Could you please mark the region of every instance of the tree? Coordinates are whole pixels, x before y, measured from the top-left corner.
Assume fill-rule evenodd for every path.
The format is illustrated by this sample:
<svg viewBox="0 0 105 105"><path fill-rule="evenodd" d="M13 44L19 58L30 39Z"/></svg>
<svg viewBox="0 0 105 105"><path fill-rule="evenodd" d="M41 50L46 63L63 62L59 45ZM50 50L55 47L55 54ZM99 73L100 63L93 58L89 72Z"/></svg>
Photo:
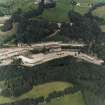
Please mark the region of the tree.
<svg viewBox="0 0 105 105"><path fill-rule="evenodd" d="M15 9L15 0L10 0L8 1L10 13L13 14Z"/></svg>
<svg viewBox="0 0 105 105"><path fill-rule="evenodd" d="M22 63L22 59L20 58L18 59L13 59L13 60L12 64L17 65L23 64Z"/></svg>
<svg viewBox="0 0 105 105"><path fill-rule="evenodd" d="M72 11L74 11L74 9L77 3L75 0L72 0L71 3L72 7Z"/></svg>

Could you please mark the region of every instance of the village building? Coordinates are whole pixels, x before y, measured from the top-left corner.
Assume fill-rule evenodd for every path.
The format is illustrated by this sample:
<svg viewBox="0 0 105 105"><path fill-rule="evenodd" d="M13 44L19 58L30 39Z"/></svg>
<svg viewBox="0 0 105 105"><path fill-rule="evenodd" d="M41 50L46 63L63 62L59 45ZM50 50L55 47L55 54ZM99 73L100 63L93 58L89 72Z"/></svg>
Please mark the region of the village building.
<svg viewBox="0 0 105 105"><path fill-rule="evenodd" d="M62 49L60 45L54 44L50 44L52 45L47 45L46 48L46 50L47 48L49 52L58 52L62 51Z"/></svg>
<svg viewBox="0 0 105 105"><path fill-rule="evenodd" d="M52 0L44 0L44 4L50 4L56 1ZM34 1L38 4L41 3L42 0L36 0Z"/></svg>
<svg viewBox="0 0 105 105"><path fill-rule="evenodd" d="M58 29L61 29L62 23L57 23Z"/></svg>
<svg viewBox="0 0 105 105"><path fill-rule="evenodd" d="M44 0L44 4L45 8L52 8L56 6L56 1L54 0ZM35 0L35 2L33 3L37 4L41 3L42 0Z"/></svg>
<svg viewBox="0 0 105 105"><path fill-rule="evenodd" d="M80 7L82 5L78 2L76 5L76 6Z"/></svg>

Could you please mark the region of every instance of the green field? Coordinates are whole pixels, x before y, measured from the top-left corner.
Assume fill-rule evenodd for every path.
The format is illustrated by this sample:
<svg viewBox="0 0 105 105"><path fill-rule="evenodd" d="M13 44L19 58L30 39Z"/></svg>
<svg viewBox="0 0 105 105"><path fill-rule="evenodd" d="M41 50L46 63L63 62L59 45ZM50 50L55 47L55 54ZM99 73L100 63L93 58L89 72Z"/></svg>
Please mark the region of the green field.
<svg viewBox="0 0 105 105"><path fill-rule="evenodd" d="M57 4L55 8L45 10L44 12L40 17L40 18L44 18L49 20L52 21L68 21L69 19L68 18L68 14L71 9L72 9L71 0L57 0ZM74 10L77 12L78 12L83 15L84 14L87 12L88 12L89 8L90 10L89 4L94 3L95 4L99 2L98 0L79 0L80 4L80 6L75 6ZM77 1L78 3L78 0Z"/></svg>
<svg viewBox="0 0 105 105"><path fill-rule="evenodd" d="M52 91L57 91L64 90L64 89L69 87L73 87L73 85L69 83L63 82L54 82L50 83L47 83L42 85L34 86L33 89L26 93L18 97L12 98L0 96L0 104L7 103L9 103L17 101L28 98L30 99L34 99L40 96L42 96L47 97L49 93L54 92Z"/></svg>
<svg viewBox="0 0 105 105"><path fill-rule="evenodd" d="M39 17L44 18L49 20L52 21L62 21L60 22L64 21L68 21L69 19L68 18L68 14L71 9L72 9L71 0L57 0L57 4L55 8L45 10L43 14L41 14L43 15ZM90 0L86 0L85 4L84 1L81 1L81 6L79 7L77 6L76 5L74 10L82 14L86 13L88 11L89 7L87 5L89 1Z"/></svg>
<svg viewBox="0 0 105 105"><path fill-rule="evenodd" d="M0 3L5 3L9 1L10 0L0 0Z"/></svg>
<svg viewBox="0 0 105 105"><path fill-rule="evenodd" d="M105 25L101 25L100 27L103 33L104 31L105 33Z"/></svg>
<svg viewBox="0 0 105 105"><path fill-rule="evenodd" d="M105 6L101 6L103 7L99 7L92 12L93 14L94 15L105 19Z"/></svg>
<svg viewBox="0 0 105 105"><path fill-rule="evenodd" d="M65 88L69 87L73 87L73 85L69 83L63 82L51 82L53 83L48 83L38 86L34 86L33 89L29 92L21 96L20 98L26 98L30 97L31 98L35 98L41 96L47 97L49 93L50 93L54 91L64 90Z"/></svg>
<svg viewBox="0 0 105 105"><path fill-rule="evenodd" d="M41 104L44 105L85 105L85 103L82 95L81 92L77 92L79 93L75 93L71 95L68 95L59 99L55 99L51 101L52 102L45 104ZM14 102L13 99L6 98L2 97L0 97L0 104L9 103Z"/></svg>
<svg viewBox="0 0 105 105"><path fill-rule="evenodd" d="M92 12L93 15L101 18L105 20L105 6L101 6L103 7L99 7L93 11ZM101 25L100 27L103 33L104 31L105 33L105 25Z"/></svg>
<svg viewBox="0 0 105 105"><path fill-rule="evenodd" d="M58 0L57 3L57 4L56 8L49 9L45 10L42 16L43 18L47 18L48 20L57 21L68 21L68 13L71 7L70 2L72 0Z"/></svg>
<svg viewBox="0 0 105 105"><path fill-rule="evenodd" d="M68 18L68 14L71 9L72 9L71 0L57 0L56 3L57 4L55 8L45 9L45 10L42 15L37 18L43 18L47 19L51 21L58 21L63 22L61 21L66 21L70 20ZM99 0L101 1L97 0L77 0L75 1L80 2L80 6L75 6L74 10L82 14L86 13L87 11L88 13L89 7L90 9L89 4L93 3L96 4L96 3L104 1L105 0ZM34 3L33 1L35 0L15 0L15 2L14 6L15 10L18 8L20 8L25 11L28 11L33 8L37 7ZM0 0L0 3L5 3L9 0ZM23 6L24 5L26 6Z"/></svg>
<svg viewBox="0 0 105 105"><path fill-rule="evenodd" d="M47 104L41 104L44 105L85 105L81 92L77 92L79 93L76 93L72 95L65 96L64 98L56 99Z"/></svg>

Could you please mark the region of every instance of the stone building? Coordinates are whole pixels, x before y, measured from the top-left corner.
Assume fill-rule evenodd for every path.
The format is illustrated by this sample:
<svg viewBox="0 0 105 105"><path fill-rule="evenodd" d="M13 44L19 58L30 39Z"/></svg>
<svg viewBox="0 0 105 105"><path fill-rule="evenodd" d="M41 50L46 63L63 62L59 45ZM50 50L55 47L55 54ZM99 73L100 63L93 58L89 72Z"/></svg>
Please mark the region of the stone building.
<svg viewBox="0 0 105 105"><path fill-rule="evenodd" d="M60 45L56 44L53 44L45 46L46 50L47 48L49 52L58 52L62 51L62 49Z"/></svg>
<svg viewBox="0 0 105 105"><path fill-rule="evenodd" d="M54 0L44 0L44 4L46 8L51 8L56 6L56 1ZM35 4L37 4L41 3L42 0L35 0Z"/></svg>
<svg viewBox="0 0 105 105"><path fill-rule="evenodd" d="M55 2L55 0L44 0L45 5L46 4L50 4ZM42 1L40 0L35 0L36 3L40 3Z"/></svg>

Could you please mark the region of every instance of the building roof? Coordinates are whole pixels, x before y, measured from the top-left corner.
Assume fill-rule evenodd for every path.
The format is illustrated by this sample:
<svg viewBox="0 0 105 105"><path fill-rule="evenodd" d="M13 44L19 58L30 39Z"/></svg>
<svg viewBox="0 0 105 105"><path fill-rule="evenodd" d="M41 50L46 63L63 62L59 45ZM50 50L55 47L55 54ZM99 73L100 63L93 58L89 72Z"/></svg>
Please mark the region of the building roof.
<svg viewBox="0 0 105 105"><path fill-rule="evenodd" d="M57 44L49 44L51 45L48 45L45 47L49 49L50 48L61 48L61 46Z"/></svg>
<svg viewBox="0 0 105 105"><path fill-rule="evenodd" d="M44 0L45 5L46 4L50 4L55 2L55 0ZM35 2L40 3L42 1L40 0L35 0Z"/></svg>

